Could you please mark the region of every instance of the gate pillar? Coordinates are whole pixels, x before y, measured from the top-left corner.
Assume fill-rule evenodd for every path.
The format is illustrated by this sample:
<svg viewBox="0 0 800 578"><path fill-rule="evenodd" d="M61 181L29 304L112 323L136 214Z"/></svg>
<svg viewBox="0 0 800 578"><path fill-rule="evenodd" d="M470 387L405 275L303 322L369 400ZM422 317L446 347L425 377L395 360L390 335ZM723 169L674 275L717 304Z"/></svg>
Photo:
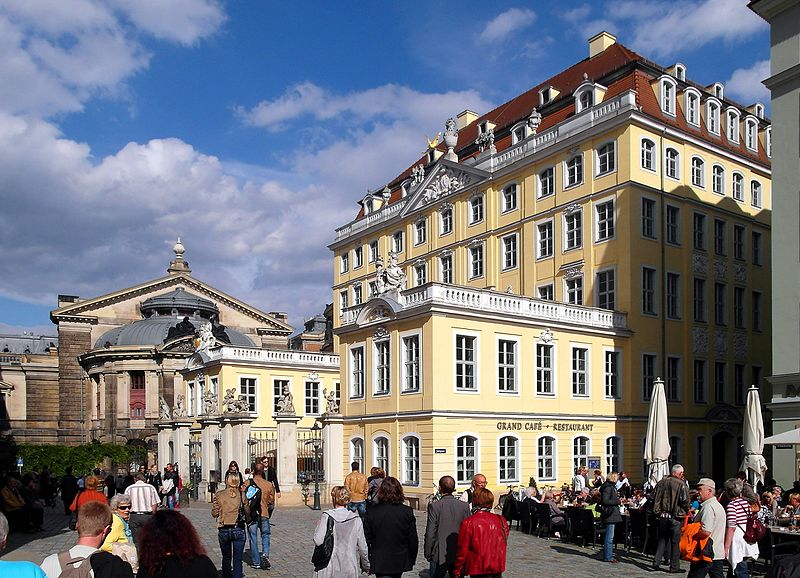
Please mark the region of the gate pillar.
<svg viewBox="0 0 800 578"><path fill-rule="evenodd" d="M201 447L202 463L201 480L198 486L198 500L205 501L209 501L209 484L213 482L216 483L216 489L222 489L219 478L224 473L218 471L218 459L216 446L216 442L219 438L220 432L220 418L199 418L198 421L201 426Z"/></svg>
<svg viewBox="0 0 800 578"><path fill-rule="evenodd" d="M192 421L185 420L173 420L172 424L174 429L172 438L175 457L178 463L180 476L188 476L190 469L190 462L189 458L190 450L190 429L192 425ZM164 457L165 465L168 458ZM159 456L159 463L163 459Z"/></svg>
<svg viewBox="0 0 800 578"><path fill-rule="evenodd" d="M159 471L163 471L169 458L169 444L172 440L173 428L172 422L166 421L161 421L156 424L158 429L157 440L157 449L158 453L157 458L157 464ZM145 463L146 469L149 469L149 465Z"/></svg>
<svg viewBox="0 0 800 578"><path fill-rule="evenodd" d="M293 492L298 488L297 479L297 424L301 416L292 415L278 414L274 416L277 423L278 436L277 459L277 473L282 492Z"/></svg>
<svg viewBox="0 0 800 578"><path fill-rule="evenodd" d="M323 426L322 432L323 450L323 462L325 469L325 478L326 484L330 487L343 484L344 477L343 468L344 451L343 444L343 417L339 414L331 414L325 413L319 420Z"/></svg>

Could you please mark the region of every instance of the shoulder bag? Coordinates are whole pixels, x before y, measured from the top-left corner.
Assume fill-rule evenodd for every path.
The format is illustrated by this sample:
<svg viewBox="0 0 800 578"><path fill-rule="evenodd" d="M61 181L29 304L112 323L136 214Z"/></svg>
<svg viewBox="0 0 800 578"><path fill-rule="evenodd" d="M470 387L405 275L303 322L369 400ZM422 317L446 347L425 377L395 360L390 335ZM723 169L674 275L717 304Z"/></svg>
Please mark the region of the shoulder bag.
<svg viewBox="0 0 800 578"><path fill-rule="evenodd" d="M758 518L755 513L750 512L744 530L743 528L745 542L752 545L757 543L766 537L766 528L762 522Z"/></svg>
<svg viewBox="0 0 800 578"><path fill-rule="evenodd" d="M327 567L331 558L334 546L334 526L335 522L332 516L325 514L328 516L326 532L322 544L315 546L312 556L312 564L314 565L315 571L319 571Z"/></svg>

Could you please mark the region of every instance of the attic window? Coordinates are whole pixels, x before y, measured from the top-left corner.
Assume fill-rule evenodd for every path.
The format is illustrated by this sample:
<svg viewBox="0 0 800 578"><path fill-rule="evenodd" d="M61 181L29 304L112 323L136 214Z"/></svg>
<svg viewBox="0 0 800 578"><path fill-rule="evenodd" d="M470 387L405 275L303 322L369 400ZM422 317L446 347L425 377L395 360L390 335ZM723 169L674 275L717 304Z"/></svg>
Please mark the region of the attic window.
<svg viewBox="0 0 800 578"><path fill-rule="evenodd" d="M771 127L767 127L764 134L765 146L765 152L770 159L772 155L772 140Z"/></svg>
<svg viewBox="0 0 800 578"><path fill-rule="evenodd" d="M713 86L713 93L716 98L723 99L724 97L724 88L722 84L720 83L715 83Z"/></svg>
<svg viewBox="0 0 800 578"><path fill-rule="evenodd" d="M592 88L590 87L581 92L578 97L578 108L577 112L580 112L592 107L594 103L594 97Z"/></svg>
<svg viewBox="0 0 800 578"><path fill-rule="evenodd" d="M693 90L687 90L685 93L685 114L687 123L691 124L698 127L700 123L700 94Z"/></svg>
<svg viewBox="0 0 800 578"><path fill-rule="evenodd" d="M726 122L727 129L727 137L729 141L737 143L739 142L739 121L740 119L738 111L734 109L730 109L726 111L727 123Z"/></svg>
<svg viewBox="0 0 800 578"><path fill-rule="evenodd" d="M678 80L683 81L685 81L686 75L686 69L684 65L680 64L676 64L675 67L675 76Z"/></svg>
<svg viewBox="0 0 800 578"><path fill-rule="evenodd" d="M431 164L435 162L436 158L435 153L435 149L429 149L427 153L427 164Z"/></svg>
<svg viewBox="0 0 800 578"><path fill-rule="evenodd" d="M522 141L526 138L526 123L521 123L513 127L512 132L512 144L516 144Z"/></svg>
<svg viewBox="0 0 800 578"><path fill-rule="evenodd" d="M364 201L364 209L365 215L371 214L374 210L374 199L370 198Z"/></svg>
<svg viewBox="0 0 800 578"><path fill-rule="evenodd" d="M761 103L757 103L754 108L755 115L759 118L762 119L764 118L765 111L764 107Z"/></svg>
<svg viewBox="0 0 800 578"><path fill-rule="evenodd" d="M755 151L757 151L757 134L758 124L756 119L751 117L747 118L745 123L746 129L745 142L748 149Z"/></svg>
<svg viewBox="0 0 800 578"><path fill-rule="evenodd" d="M550 87L546 87L539 91L540 99L540 106L549 103L552 99L552 95Z"/></svg>
<svg viewBox="0 0 800 578"><path fill-rule="evenodd" d="M660 81L660 101L662 112L675 117L676 105L676 101L675 97L676 93L676 85L674 80L664 76Z"/></svg>
<svg viewBox="0 0 800 578"><path fill-rule="evenodd" d="M488 132L488 121L484 121L478 125L478 132L479 134L483 134Z"/></svg>

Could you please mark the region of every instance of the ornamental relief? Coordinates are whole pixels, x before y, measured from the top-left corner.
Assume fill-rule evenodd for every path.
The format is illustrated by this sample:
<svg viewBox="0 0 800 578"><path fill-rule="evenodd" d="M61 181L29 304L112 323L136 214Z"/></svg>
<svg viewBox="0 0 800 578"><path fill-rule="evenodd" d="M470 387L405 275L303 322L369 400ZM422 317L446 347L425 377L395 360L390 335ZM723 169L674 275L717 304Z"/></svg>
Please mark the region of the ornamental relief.
<svg viewBox="0 0 800 578"><path fill-rule="evenodd" d="M728 351L727 335L727 331L723 329L714 330L713 344L714 356L719 357L726 356Z"/></svg>
<svg viewBox="0 0 800 578"><path fill-rule="evenodd" d="M425 190L422 197L423 203L429 203L451 193L461 189L468 185L472 180L470 175L464 172L457 172L451 168L447 167L434 177Z"/></svg>
<svg viewBox="0 0 800 578"><path fill-rule="evenodd" d="M549 328L545 328L542 332L539 338L540 341L544 343L549 343L553 340L554 336L552 332Z"/></svg>
<svg viewBox="0 0 800 578"><path fill-rule="evenodd" d="M582 274L582 266L573 267L568 269L564 272L564 278L567 280L572 280L581 276Z"/></svg>
<svg viewBox="0 0 800 578"><path fill-rule="evenodd" d="M708 264L708 258L704 255L694 254L692 261L692 269L694 273L704 274L707 272Z"/></svg>
<svg viewBox="0 0 800 578"><path fill-rule="evenodd" d="M715 260L713 264L714 276L717 279L727 279L727 262L720 260Z"/></svg>
<svg viewBox="0 0 800 578"><path fill-rule="evenodd" d="M708 351L708 332L706 328L698 327L694 327L692 332L693 342L693 353L696 355L705 355Z"/></svg>
<svg viewBox="0 0 800 578"><path fill-rule="evenodd" d="M738 333L733 336L733 344L734 358L744 360L747 356L747 347L748 343L747 334Z"/></svg>
<svg viewBox="0 0 800 578"><path fill-rule="evenodd" d="M574 204L569 205L564 208L563 213L566 215L570 215L581 210L581 205L577 203L572 203Z"/></svg>
<svg viewBox="0 0 800 578"><path fill-rule="evenodd" d="M747 269L745 265L738 263L734 265L734 280L737 282L745 283L747 278Z"/></svg>

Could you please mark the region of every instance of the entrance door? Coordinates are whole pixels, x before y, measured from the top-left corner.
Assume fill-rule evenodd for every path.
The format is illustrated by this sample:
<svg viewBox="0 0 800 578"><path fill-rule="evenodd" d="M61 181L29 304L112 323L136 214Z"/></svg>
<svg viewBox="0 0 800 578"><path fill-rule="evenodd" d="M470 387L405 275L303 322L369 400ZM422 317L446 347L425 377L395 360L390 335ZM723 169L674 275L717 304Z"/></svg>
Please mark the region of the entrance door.
<svg viewBox="0 0 800 578"><path fill-rule="evenodd" d="M718 432L712 436L711 468L712 476L716 483L720 488L730 474L735 471L735 466L729 466L731 450L731 444L732 436L726 432Z"/></svg>

